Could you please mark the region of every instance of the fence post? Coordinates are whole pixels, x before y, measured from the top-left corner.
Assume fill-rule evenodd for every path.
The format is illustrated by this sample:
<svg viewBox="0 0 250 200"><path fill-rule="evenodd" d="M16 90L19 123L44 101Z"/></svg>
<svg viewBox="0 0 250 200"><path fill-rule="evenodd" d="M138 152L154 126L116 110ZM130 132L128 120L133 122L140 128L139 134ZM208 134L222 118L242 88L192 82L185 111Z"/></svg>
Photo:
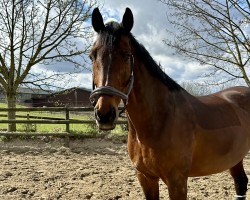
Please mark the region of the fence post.
<svg viewBox="0 0 250 200"><path fill-rule="evenodd" d="M68 107L67 109L67 106L65 112L66 110L66 120L69 120L70 119ZM69 133L70 133L70 128L69 125L70 127L69 123L66 123L66 132Z"/></svg>
<svg viewBox="0 0 250 200"><path fill-rule="evenodd" d="M70 140L69 136L66 136L64 140L64 145L65 147L69 147ZM70 118L69 114L69 110L67 106L65 107L66 117L65 116L66 120L69 120ZM65 125L66 125L66 132L69 133L70 133L70 126L69 128L70 124L70 123L67 122Z"/></svg>
<svg viewBox="0 0 250 200"><path fill-rule="evenodd" d="M31 132L31 124L26 124L26 130L27 132ZM27 114L27 121L31 120L30 119L30 117L28 113Z"/></svg>

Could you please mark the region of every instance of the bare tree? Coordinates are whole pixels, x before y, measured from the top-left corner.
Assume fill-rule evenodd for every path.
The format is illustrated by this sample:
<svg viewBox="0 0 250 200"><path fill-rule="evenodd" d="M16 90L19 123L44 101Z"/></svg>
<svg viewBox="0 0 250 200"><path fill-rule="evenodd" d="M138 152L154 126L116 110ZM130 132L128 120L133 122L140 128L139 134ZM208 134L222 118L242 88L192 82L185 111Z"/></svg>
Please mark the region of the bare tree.
<svg viewBox="0 0 250 200"><path fill-rule="evenodd" d="M183 55L197 61L201 64L211 66L211 71L205 75L219 76L223 76L223 80L226 82L237 79L243 80L250 88L250 82L249 78L250 72L250 21L250 0L185 0L181 1L177 0L159 0L168 5L169 14L167 12L167 20L171 23L173 30L168 26L169 38L163 41L169 46L173 48L178 55Z"/></svg>
<svg viewBox="0 0 250 200"><path fill-rule="evenodd" d="M186 91L195 96L201 96L211 94L211 92L210 88L206 85L204 85L198 82L192 81L184 81L186 82L182 82L181 85Z"/></svg>
<svg viewBox="0 0 250 200"><path fill-rule="evenodd" d="M16 104L16 92L18 87L22 84L27 83L41 86L48 78L55 79L57 74L50 75L50 77L42 76L32 70L37 64L48 65L53 63L65 61L74 63L76 68L84 67L84 55L88 50L89 46L85 40L91 36L89 29L86 23L90 16L92 7L95 6L96 2L84 0L64 0L60 1L56 0L0 0L0 83L6 97L9 108L15 108ZM8 112L8 119L15 119L15 112ZM8 131L15 131L15 124L9 124Z"/></svg>

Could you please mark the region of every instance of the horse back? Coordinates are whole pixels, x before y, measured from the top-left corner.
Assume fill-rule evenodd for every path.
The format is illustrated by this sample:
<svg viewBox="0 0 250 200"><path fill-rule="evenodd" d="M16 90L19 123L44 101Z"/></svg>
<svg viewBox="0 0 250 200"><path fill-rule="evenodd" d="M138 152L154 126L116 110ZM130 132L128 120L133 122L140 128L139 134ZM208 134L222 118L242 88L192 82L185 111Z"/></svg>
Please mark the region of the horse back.
<svg viewBox="0 0 250 200"><path fill-rule="evenodd" d="M249 115L249 121L250 119L250 89L246 87L233 87L207 96L196 97L195 100L192 100L192 107L195 113L197 121L199 126L207 130L214 129L218 129L235 126L241 126L241 115Z"/></svg>
<svg viewBox="0 0 250 200"><path fill-rule="evenodd" d="M250 112L250 88L241 86L237 86L239 87L233 87L219 92L215 94L215 95L224 99L230 103L246 111L246 112Z"/></svg>

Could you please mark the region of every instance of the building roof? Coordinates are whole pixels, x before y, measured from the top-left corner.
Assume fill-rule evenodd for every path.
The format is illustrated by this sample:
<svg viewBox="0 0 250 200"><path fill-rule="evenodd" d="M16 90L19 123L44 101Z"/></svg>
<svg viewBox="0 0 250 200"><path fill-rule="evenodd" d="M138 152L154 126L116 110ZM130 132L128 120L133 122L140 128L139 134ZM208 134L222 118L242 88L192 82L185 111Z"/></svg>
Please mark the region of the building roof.
<svg viewBox="0 0 250 200"><path fill-rule="evenodd" d="M52 93L50 94L52 95L65 93L73 91L78 89L81 90L88 92L91 92L93 90L82 87L73 87L71 88L70 88L60 91Z"/></svg>
<svg viewBox="0 0 250 200"><path fill-rule="evenodd" d="M21 87L17 89L17 93L28 94L35 94L46 95L51 93L50 91L46 91L38 88L29 88Z"/></svg>

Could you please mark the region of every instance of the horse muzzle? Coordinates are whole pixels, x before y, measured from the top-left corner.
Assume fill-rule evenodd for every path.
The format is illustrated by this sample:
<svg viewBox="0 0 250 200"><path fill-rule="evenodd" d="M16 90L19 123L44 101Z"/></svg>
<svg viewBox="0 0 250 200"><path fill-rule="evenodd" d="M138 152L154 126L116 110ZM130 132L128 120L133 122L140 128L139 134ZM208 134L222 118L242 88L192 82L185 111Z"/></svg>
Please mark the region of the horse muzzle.
<svg viewBox="0 0 250 200"><path fill-rule="evenodd" d="M93 90L90 96L90 101L95 108L94 112L96 120L96 122L100 130L111 130L115 128L117 120L119 115L118 111L118 107L117 103L114 103L113 99L118 97L124 101L125 106L123 110L124 111L127 104L128 96L131 90L132 86L129 87L129 93L127 94L124 93L111 86L102 86ZM134 84L133 83L133 79L130 85Z"/></svg>
<svg viewBox="0 0 250 200"><path fill-rule="evenodd" d="M116 108L112 107L111 106L109 110L104 112L103 110L96 108L95 107L94 113L96 121L97 124L100 130L111 130L115 128L117 119L118 117L118 112Z"/></svg>

